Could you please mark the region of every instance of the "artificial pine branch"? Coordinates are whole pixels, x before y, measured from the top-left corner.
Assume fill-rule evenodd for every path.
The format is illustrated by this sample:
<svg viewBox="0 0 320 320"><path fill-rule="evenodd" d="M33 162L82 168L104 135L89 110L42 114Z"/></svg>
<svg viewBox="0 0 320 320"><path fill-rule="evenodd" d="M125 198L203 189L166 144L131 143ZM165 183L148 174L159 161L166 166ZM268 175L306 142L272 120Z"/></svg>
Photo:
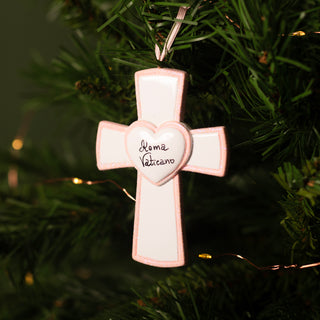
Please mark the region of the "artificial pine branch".
<svg viewBox="0 0 320 320"><path fill-rule="evenodd" d="M290 163L285 163L284 166L279 168L275 178L287 192L287 197L280 202L287 215L281 223L292 239L293 244L292 249L292 261L297 256L302 258L309 257L315 259L319 259L320 227L319 201L320 197L320 167L319 158L315 158L307 161L300 171Z"/></svg>
<svg viewBox="0 0 320 320"><path fill-rule="evenodd" d="M255 272L237 263L184 268L176 272L169 270L161 271L138 265L130 260L130 237L133 215L133 204L111 185L88 186L62 182L47 185L43 180L76 175L90 180L105 178L105 173L97 173L94 161L94 137L98 120L107 120L130 124L136 117L133 75L136 70L159 66L186 70L189 74L186 122L192 127L228 124L231 158L229 174L222 182L185 173L186 219L193 260L200 249L209 248L219 251L242 249L264 261L283 259L283 240L276 229L280 221L277 201L282 197L268 174L286 159L292 162L278 173L283 186L287 186L288 198L282 202L287 214L286 226L303 255L318 257L318 216L317 165L311 162L304 171L292 169L294 165L319 153L319 36L311 32L320 30L319 5L313 0L300 2L271 0L189 1L190 7L172 49L163 63L156 62L153 49L156 43L162 48L181 3L173 1L158 2L129 0L115 1L62 0L53 2L53 6L76 34L73 38L74 46L62 49L58 57L48 65L40 61L33 64L28 74L40 88L25 107L35 110L48 106L55 107L60 118L64 115L68 132L58 144L58 151L28 147L28 140L19 160L3 155L0 168L1 181L0 234L4 289L0 293L0 317L14 320L29 317L35 319L110 319L182 319L203 319L215 317L226 319L319 318L317 276L314 272L270 273ZM127 189L134 190L133 170L107 174ZM10 191L6 184L8 167L13 164L19 168L19 188ZM291 36L300 29L307 33L304 37ZM18 309L7 308L7 300ZM13 284L19 288L19 295L12 288ZM26 276L32 274L34 284ZM75 120L82 118L81 127ZM66 139L70 148L63 147ZM261 164L261 157L269 158ZM134 287L135 295L129 290Z"/></svg>
<svg viewBox="0 0 320 320"><path fill-rule="evenodd" d="M132 300L132 304L124 304L112 310L106 310L94 320L106 320L111 318L116 320L125 319L151 319L155 320L170 319L186 319L190 320L211 319L296 319L301 318L316 319L320 312L317 301L319 296L311 294L317 285L299 273L258 272L249 269L245 266L235 263L226 262L222 265L196 265L183 271L177 271L169 277L154 284L146 294L136 293L135 300ZM285 294L286 290L290 290L290 295Z"/></svg>
<svg viewBox="0 0 320 320"><path fill-rule="evenodd" d="M52 177L57 178L73 177L85 171L85 162L75 163L69 163L55 151L49 149L38 152L34 149L26 147L21 158L15 161L9 160L11 165L15 164L19 177L19 185L17 189L7 190L2 187L1 192L0 219L1 223L0 230L1 248L0 253L7 271L14 278L21 279L27 271L34 272L45 263L59 264L75 250L79 248L90 248L90 246L105 246L109 239L113 237L112 232L116 237L121 233L123 237L128 237L124 221L131 222L132 199L126 198L128 206L123 205L119 208L118 197L126 197L115 187L108 188L110 183L98 185L81 185L75 184L70 181L51 181ZM121 180L116 173L108 175L110 179L116 180L121 184ZM101 179L101 175L97 174L96 179ZM129 182L125 185L130 188Z"/></svg>
<svg viewBox="0 0 320 320"><path fill-rule="evenodd" d="M49 14L52 16L56 16L58 15L63 18L66 23L73 29L87 31L94 34L95 29L106 19L105 10L107 8L111 8L113 1L100 1L84 0L53 0Z"/></svg>

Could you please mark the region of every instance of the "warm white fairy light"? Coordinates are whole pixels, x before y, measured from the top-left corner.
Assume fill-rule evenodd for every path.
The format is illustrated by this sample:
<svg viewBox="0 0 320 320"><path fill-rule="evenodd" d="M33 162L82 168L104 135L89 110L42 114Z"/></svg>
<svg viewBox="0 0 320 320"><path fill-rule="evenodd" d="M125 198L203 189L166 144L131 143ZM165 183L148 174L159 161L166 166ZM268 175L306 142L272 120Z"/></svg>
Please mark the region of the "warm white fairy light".
<svg viewBox="0 0 320 320"><path fill-rule="evenodd" d="M75 184L82 184L83 182L83 180L79 178L76 177L72 179L72 182Z"/></svg>
<svg viewBox="0 0 320 320"><path fill-rule="evenodd" d="M23 147L24 143L22 139L20 138L15 138L12 142L12 148L17 151L21 150Z"/></svg>

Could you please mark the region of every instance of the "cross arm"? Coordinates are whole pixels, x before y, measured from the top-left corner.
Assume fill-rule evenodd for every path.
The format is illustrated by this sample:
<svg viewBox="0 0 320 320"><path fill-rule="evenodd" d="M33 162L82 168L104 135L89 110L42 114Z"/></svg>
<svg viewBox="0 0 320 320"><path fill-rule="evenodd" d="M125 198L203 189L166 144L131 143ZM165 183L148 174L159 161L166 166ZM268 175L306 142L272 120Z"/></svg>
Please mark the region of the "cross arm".
<svg viewBox="0 0 320 320"><path fill-rule="evenodd" d="M126 152L125 143L125 133L128 126L107 121L101 121L98 128L96 144L96 149L97 167L101 170L115 169L117 168L132 167L132 164Z"/></svg>
<svg viewBox="0 0 320 320"><path fill-rule="evenodd" d="M227 163L227 147L225 129L224 127L212 127L210 128L196 129L190 131L193 141L193 148L192 153L188 162L182 170L196 172L210 175L219 176L224 176L225 174Z"/></svg>

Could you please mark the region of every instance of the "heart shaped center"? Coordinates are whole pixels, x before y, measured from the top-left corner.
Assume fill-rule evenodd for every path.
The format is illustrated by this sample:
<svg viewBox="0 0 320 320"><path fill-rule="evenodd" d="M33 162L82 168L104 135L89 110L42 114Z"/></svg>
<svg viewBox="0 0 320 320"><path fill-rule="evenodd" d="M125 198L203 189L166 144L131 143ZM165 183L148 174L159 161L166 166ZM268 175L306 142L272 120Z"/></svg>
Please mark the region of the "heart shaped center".
<svg viewBox="0 0 320 320"><path fill-rule="evenodd" d="M190 134L186 127L181 123L177 122L166 122L157 127L151 123L143 120L132 123L129 127L126 133L126 150L129 157L137 170L147 179L155 185L161 185L174 177L177 173L186 163L190 156L192 144Z"/></svg>

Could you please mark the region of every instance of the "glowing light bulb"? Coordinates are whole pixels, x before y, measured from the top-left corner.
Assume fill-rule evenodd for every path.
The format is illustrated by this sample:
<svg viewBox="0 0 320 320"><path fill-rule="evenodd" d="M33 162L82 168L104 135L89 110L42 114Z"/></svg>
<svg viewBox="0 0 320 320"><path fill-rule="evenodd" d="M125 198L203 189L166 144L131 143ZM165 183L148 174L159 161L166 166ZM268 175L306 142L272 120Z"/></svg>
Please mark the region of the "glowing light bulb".
<svg viewBox="0 0 320 320"><path fill-rule="evenodd" d="M31 272L27 272L25 276L25 282L26 284L31 286L32 285L34 284L34 278L32 273Z"/></svg>
<svg viewBox="0 0 320 320"><path fill-rule="evenodd" d="M198 257L204 259L212 259L212 255L205 253L201 253L203 254L199 254Z"/></svg>
<svg viewBox="0 0 320 320"><path fill-rule="evenodd" d="M77 177L73 178L72 182L75 184L82 184L83 182L83 180L79 178L75 178Z"/></svg>
<svg viewBox="0 0 320 320"><path fill-rule="evenodd" d="M23 140L19 138L17 138L13 140L12 143L12 148L17 151L21 150L23 147Z"/></svg>
<svg viewBox="0 0 320 320"><path fill-rule="evenodd" d="M307 34L303 31L297 31L291 34L294 36L304 36Z"/></svg>

